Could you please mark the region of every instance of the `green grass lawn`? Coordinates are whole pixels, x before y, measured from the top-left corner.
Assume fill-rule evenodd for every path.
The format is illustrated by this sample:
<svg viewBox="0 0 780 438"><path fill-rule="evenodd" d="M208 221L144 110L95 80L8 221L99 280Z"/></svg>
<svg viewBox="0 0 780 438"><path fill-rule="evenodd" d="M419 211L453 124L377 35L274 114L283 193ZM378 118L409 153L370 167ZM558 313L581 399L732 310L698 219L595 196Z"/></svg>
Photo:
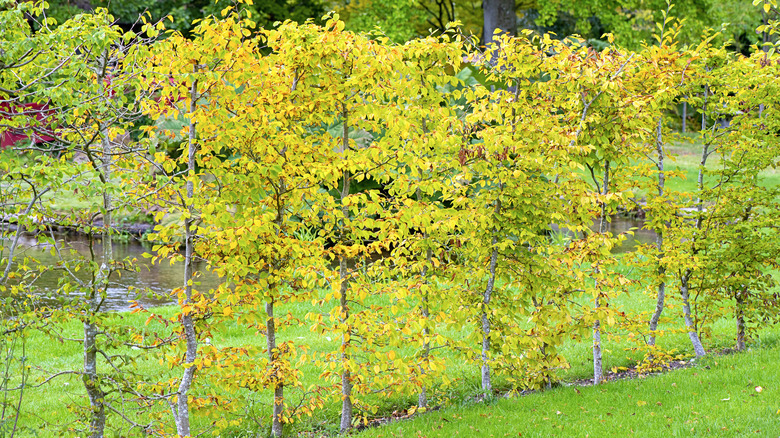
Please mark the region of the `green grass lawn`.
<svg viewBox="0 0 780 438"><path fill-rule="evenodd" d="M744 353L708 357L687 368L658 375L621 380L597 386L560 386L548 391L479 402L468 402L361 432L360 438L401 437L540 437L563 436L579 437L630 436L653 437L687 436L760 437L778 436L780 428L780 352L776 336L763 346Z"/></svg>

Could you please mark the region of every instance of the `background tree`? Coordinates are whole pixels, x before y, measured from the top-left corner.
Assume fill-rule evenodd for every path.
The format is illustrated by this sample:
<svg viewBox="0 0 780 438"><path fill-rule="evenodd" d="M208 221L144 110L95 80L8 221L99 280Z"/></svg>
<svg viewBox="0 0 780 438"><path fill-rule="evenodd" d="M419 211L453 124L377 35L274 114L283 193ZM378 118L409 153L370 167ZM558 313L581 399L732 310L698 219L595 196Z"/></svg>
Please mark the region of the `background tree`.
<svg viewBox="0 0 780 438"><path fill-rule="evenodd" d="M494 40L494 34L499 30L513 36L517 34L517 19L515 11L515 0L483 0L483 16L484 20L482 38L482 42L487 46L491 44Z"/></svg>
<svg viewBox="0 0 780 438"><path fill-rule="evenodd" d="M150 14L150 21L159 21L169 16L173 19L167 26L170 29L179 31L186 35L191 35L196 21L211 16L219 17L222 9L229 5L228 3L217 3L205 0L167 0L163 1L145 0L132 0L121 2L102 0L82 0L78 1L62 0L53 0L47 13L61 23L73 16L85 12L89 12L101 7L107 9L117 20L116 24L126 30L133 28L140 28L139 16L145 13ZM309 19L319 19L326 11L324 2L320 0L295 0L291 1L269 0L258 0L253 2L235 2L230 4L239 5L245 18L249 18L263 26L269 27L275 22L289 19L301 23Z"/></svg>

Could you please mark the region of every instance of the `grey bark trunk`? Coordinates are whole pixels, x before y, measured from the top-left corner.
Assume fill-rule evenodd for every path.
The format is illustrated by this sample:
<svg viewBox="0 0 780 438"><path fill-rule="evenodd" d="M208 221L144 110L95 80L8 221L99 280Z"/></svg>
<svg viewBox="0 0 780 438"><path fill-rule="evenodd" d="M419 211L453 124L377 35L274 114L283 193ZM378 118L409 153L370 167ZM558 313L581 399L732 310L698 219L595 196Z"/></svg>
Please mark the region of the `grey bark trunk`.
<svg viewBox="0 0 780 438"><path fill-rule="evenodd" d="M656 332L659 320L663 310L665 302L665 283L661 278L657 287L656 307L649 323L649 327L650 335L648 341L648 346L655 346L656 342ZM662 124L663 118L659 117L657 128L657 153L658 159L657 164L658 172L658 196L663 197L665 189L665 182L664 163L665 155L663 146L662 129ZM664 229L662 228L657 230L656 246L658 251L658 257L659 265L657 272L660 279L665 273L665 268L659 264L664 256L663 250L664 236ZM686 106L684 109L684 116Z"/></svg>
<svg viewBox="0 0 780 438"><path fill-rule="evenodd" d="M701 123L701 130L702 132L706 130L706 114L708 95L708 86L705 85L703 104L702 110Z"/></svg>
<svg viewBox="0 0 780 438"><path fill-rule="evenodd" d="M485 46L489 46L493 42L494 32L498 29L511 35L516 35L517 31L517 22L515 10L515 0L483 0L483 14L484 19L483 24L483 41Z"/></svg>
<svg viewBox="0 0 780 438"><path fill-rule="evenodd" d="M684 318L689 338L697 356L704 356L706 352L699 337L692 317L689 296L690 277L692 272L689 268L681 278L681 293L683 304L683 308ZM703 200L701 197L704 190L704 170L709 154L709 144L705 141L702 152L697 180L697 199L696 204L697 212L697 216L692 246L694 255L698 252L697 243L698 233L702 230L703 220ZM706 106L707 89L705 86L705 108ZM705 120L703 115L702 123L704 127Z"/></svg>
<svg viewBox="0 0 780 438"><path fill-rule="evenodd" d="M486 396L490 396L492 392L491 372L489 363L490 339L491 326L488 313L490 303L495 285L497 266L498 251L497 247L498 239L495 233L491 240L492 248L489 267L489 276L485 291L483 295L481 318L482 339L481 354L482 363L481 370L481 385L483 392ZM495 202L494 212L497 215L501 212L501 202L499 198ZM501 182L498 187L501 189Z"/></svg>
<svg viewBox="0 0 780 438"><path fill-rule="evenodd" d="M192 180L194 176L196 165L195 159L197 146L196 124L191 121L189 127L188 150L188 179L186 185L186 208L189 214L184 223L185 244L184 283L185 297L183 301L183 306L192 303L193 287L192 289L194 248L194 232L193 227L195 212L192 202L194 195L194 185ZM175 413L175 420L178 436L191 436L188 399L188 394L194 378L196 367L192 366L187 366L184 371L177 392L178 396ZM185 359L184 364L189 365L193 364L197 357L198 341L193 319L191 314L188 312L182 316L182 324L186 345ZM197 90L198 82L196 78L191 86L190 95L190 114L194 114L198 97ZM194 71L198 70L196 65Z"/></svg>
<svg viewBox="0 0 780 438"><path fill-rule="evenodd" d="M736 326L737 330L736 345L736 350L740 351L744 351L746 346L746 331L744 315L745 303L747 295L747 289L746 287L736 293Z"/></svg>
<svg viewBox="0 0 780 438"><path fill-rule="evenodd" d="M90 420L89 433L91 438L102 438L104 434L105 422L105 415L104 394L100 386L97 370L97 350L96 341L98 329L93 322L86 322L84 325L84 373L82 378L88 397L90 405Z"/></svg>
<svg viewBox="0 0 780 438"><path fill-rule="evenodd" d="M423 346L422 359L423 363L427 362L431 349L429 339L430 331L428 327L430 314L429 307L429 299L427 290L421 294L421 301L420 308L423 319ZM426 251L426 264L423 268L421 274L423 284L427 284L427 273L430 265L432 267L432 251L429 247ZM427 407L428 403L426 386L423 386L418 396L418 407ZM418 188L417 193L418 202L422 201L421 191ZM427 240L428 236L426 231L422 237Z"/></svg>
<svg viewBox="0 0 780 438"><path fill-rule="evenodd" d="M272 436L279 437L283 436L284 428L284 385L282 381L283 376L279 375L277 363L281 358L280 353L277 349L276 331L274 311L275 302L272 298L271 302L266 303L266 329L267 347L269 363L273 370L274 384L273 388L274 392L274 399L272 411L272 421L271 432ZM285 180L280 179L277 195L277 215L274 222L277 226L276 231L277 237L281 236L285 218L285 199L283 198L287 192ZM298 74L296 70L291 87L292 92L296 91L299 78ZM284 146L281 153L282 157L286 157L287 148Z"/></svg>
<svg viewBox="0 0 780 438"><path fill-rule="evenodd" d="M423 363L427 362L430 355L430 343L428 339L430 332L428 326L430 314L429 298L426 290L421 296L421 315L425 324L423 328L423 348L422 359ZM423 284L428 284L427 274L430 266L432 268L432 251L429 247L426 251L426 263L421 272L421 280ZM424 408L428 406L427 386L423 386L418 395L418 407ZM418 203L422 203L423 199L419 186L416 191L416 196ZM427 121L423 118L422 123L423 134L428 135ZM417 168L420 184L424 180L422 168ZM429 236L426 230L423 234L423 239L427 242Z"/></svg>
<svg viewBox="0 0 780 438"><path fill-rule="evenodd" d="M349 358L348 350L351 340L349 328L342 338L341 355L342 365L346 368L342 371L341 384L342 406L340 424L340 432L344 433L351 428L353 413L352 388L353 388L351 374L346 365ZM341 323L348 327L349 311L347 296L349 283L347 260L344 255L339 255L340 293ZM343 183L340 195L342 214L346 222L349 216L349 209L344 202L350 191L351 177L350 173L345 170L342 175ZM348 114L345 103L342 107L343 126L341 152L343 159L347 160L346 153L349 147L349 136ZM341 237L342 241L346 239L345 231L343 228Z"/></svg>
<svg viewBox="0 0 780 438"><path fill-rule="evenodd" d="M424 325L423 330L423 348L422 359L424 363L428 361L431 349L429 340L430 330L428 327L430 314L429 307L429 300L427 290L421 295L421 314L423 318ZM418 407L424 408L428 406L427 387L423 385L418 396ZM428 266L431 266L432 262L432 251L430 248L426 250L426 258L427 264L423 269L421 274L423 278L423 282L427 282L427 276ZM427 232L424 236L427 240ZM419 199L419 189L418 191L418 201Z"/></svg>
<svg viewBox="0 0 780 438"><path fill-rule="evenodd" d="M283 426L284 394L284 387L283 383L278 383L281 376L275 376L274 393L273 413L271 433L275 437L281 437L283 434ZM269 362L276 374L276 363L279 359L279 353L277 350L274 311L274 301L266 303L266 309L267 317L266 321L267 339L267 346Z"/></svg>
<svg viewBox="0 0 780 438"><path fill-rule="evenodd" d="M82 379L86 390L90 405L90 437L95 438L103 438L106 420L105 411L105 394L100 385L97 362L98 349L97 340L99 329L93 318L95 314L99 312L103 294L107 290L113 256L111 228L112 224L112 199L107 187L112 175L112 147L108 130L102 126L100 134L102 148L99 177L103 186L102 194L103 202L102 260L88 296L89 313L86 317L84 324L84 374ZM104 56L104 63L108 60ZM93 165L99 164L93 161Z"/></svg>
<svg viewBox="0 0 780 438"><path fill-rule="evenodd" d="M342 386L342 406L340 424L340 432L343 433L350 429L353 415L352 388L352 384L350 371L346 368L346 364L349 359L347 351L350 343L349 332L342 337L342 347L341 360L345 368L342 372L341 380ZM340 322L343 324L347 322L349 317L349 310L347 301L348 283L347 274L348 276L347 261L344 256L340 256L340 272L341 286L340 290L341 294L340 302L341 310L341 315Z"/></svg>
<svg viewBox="0 0 780 438"><path fill-rule="evenodd" d="M684 319L689 338L693 346L696 356L699 357L706 355L706 352L698 336L692 316L689 301L689 273L682 277L681 286L681 295L683 303L683 307Z"/></svg>
<svg viewBox="0 0 780 438"><path fill-rule="evenodd" d="M593 357L594 374L593 381L594 385L600 384L603 379L603 358L601 340L600 320L595 320L593 328L593 345L592 349ZM610 174L610 161L605 162L602 190L602 195L606 197L609 192ZM605 200L601 207L601 219L599 227L599 233L602 234L606 232L607 222L606 214L607 214ZM594 300L594 308L597 312L600 307L600 302L598 288L598 283L596 287L597 294ZM598 264L595 269L599 272Z"/></svg>
<svg viewBox="0 0 780 438"><path fill-rule="evenodd" d="M682 112L682 126L681 130L683 134L687 132L687 110L688 108L687 101L683 101Z"/></svg>

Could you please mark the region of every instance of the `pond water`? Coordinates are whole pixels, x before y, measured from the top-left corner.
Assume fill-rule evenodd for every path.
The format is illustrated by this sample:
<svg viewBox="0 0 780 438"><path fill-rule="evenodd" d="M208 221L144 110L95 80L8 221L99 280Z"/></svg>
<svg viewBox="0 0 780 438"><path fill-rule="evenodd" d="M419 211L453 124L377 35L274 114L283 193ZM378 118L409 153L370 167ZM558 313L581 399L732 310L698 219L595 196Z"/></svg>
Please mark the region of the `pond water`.
<svg viewBox="0 0 780 438"><path fill-rule="evenodd" d="M607 230L614 235L624 233L633 229L633 236L626 234L626 239L621 246L614 249L612 253L624 253L633 251L638 245L650 243L654 243L657 235L654 231L642 228L644 224L644 220L613 216L607 226ZM598 229L597 222L592 229Z"/></svg>
<svg viewBox="0 0 780 438"><path fill-rule="evenodd" d="M142 256L146 253L152 253L151 246L131 238L125 242L118 242L113 245L114 259L119 260L127 258L136 259L134 263L136 270L124 270L111 276L106 298L103 305L104 310L129 310L132 299L145 307L173 303L177 297L171 295L172 290L183 286L183 265L179 263L171 264L167 261L157 264L152 264L151 259ZM27 257L37 264L49 267L56 266L60 261L60 257L52 252L53 244L39 244L34 236L22 235L16 257ZM84 235L57 236L60 252L66 259L71 260L81 257L90 258L90 243L95 254L99 255L102 251L102 243L99 238L91 241ZM54 302L52 295L57 289L60 278L68 274L61 270L49 270L36 279L31 288L36 295L50 295L44 301ZM217 286L220 281L218 277L205 271L205 263L199 263L195 267L199 274L197 289L204 291ZM88 273L83 269L75 274L84 281L88 278ZM67 297L62 297L69 299L78 297L78 293L72 293ZM3 246L8 247L11 242L3 241ZM97 257L98 264L101 257Z"/></svg>
<svg viewBox="0 0 780 438"><path fill-rule="evenodd" d="M114 274L111 279L106 299L103 305L103 310L130 310L131 299L146 307L173 303L176 298L171 296L171 292L183 285L183 265L179 263L171 264L167 261L157 264L152 264L151 259L142 255L152 253L152 246L132 238L125 242L118 242L113 245L114 258L118 260L126 258L135 259L136 270L121 271L121 275ZM608 231L617 234L634 229L634 236L628 235L622 245L614 250L615 253L630 252L639 244L655 242L655 233L641 228L644 223L640 220L613 217L608 224ZM52 244L39 244L33 236L23 236L17 253L18 257L29 257L44 266L56 266L60 260L56 254L52 254ZM61 254L67 253L69 249L75 251L75 255L67 255L68 260L77 257L90 258L90 239L81 235L58 236L58 243L61 247ZM66 274L62 271L49 271L40 276L34 283L35 290L45 295L50 295L57 290L60 277ZM196 286L197 290L206 291L217 286L221 280L215 275L205 271L205 263L199 263L195 267L199 274ZM102 251L100 239L92 239L91 244L95 253L99 255ZM88 276L84 269L77 274L84 280ZM77 293L71 293L68 299L77 298ZM8 246L9 242L4 241L3 246Z"/></svg>

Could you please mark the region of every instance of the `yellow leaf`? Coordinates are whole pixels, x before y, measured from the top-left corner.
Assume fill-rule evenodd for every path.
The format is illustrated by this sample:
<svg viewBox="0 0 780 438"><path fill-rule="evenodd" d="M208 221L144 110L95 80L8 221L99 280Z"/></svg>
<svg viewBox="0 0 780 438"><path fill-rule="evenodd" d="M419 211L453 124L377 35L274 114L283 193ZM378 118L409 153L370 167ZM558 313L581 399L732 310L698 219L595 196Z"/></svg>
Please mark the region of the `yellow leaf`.
<svg viewBox="0 0 780 438"><path fill-rule="evenodd" d="M647 402L645 401L641 401L641 400L637 402L638 407L639 406L643 406L647 405Z"/></svg>

